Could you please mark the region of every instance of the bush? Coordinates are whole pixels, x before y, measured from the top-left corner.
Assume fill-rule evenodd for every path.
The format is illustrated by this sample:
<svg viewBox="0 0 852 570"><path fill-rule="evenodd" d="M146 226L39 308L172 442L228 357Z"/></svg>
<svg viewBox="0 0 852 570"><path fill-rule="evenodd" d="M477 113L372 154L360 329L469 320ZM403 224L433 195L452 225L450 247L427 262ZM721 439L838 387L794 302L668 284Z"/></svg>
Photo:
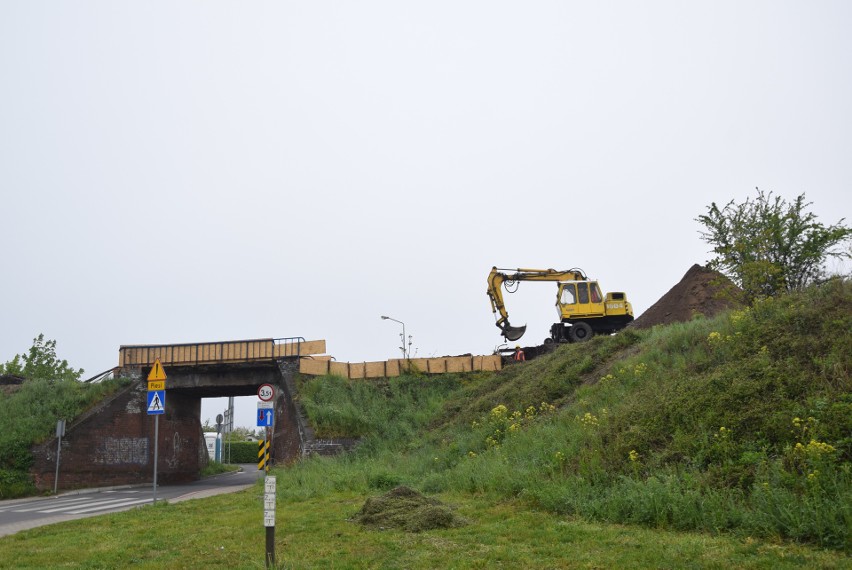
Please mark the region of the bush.
<svg viewBox="0 0 852 570"><path fill-rule="evenodd" d="M236 464L258 463L258 453L259 447L257 442L245 441L247 442L230 442L232 443L223 442L222 447L222 453L224 458L230 458L230 462ZM230 449L230 456L228 455Z"/></svg>

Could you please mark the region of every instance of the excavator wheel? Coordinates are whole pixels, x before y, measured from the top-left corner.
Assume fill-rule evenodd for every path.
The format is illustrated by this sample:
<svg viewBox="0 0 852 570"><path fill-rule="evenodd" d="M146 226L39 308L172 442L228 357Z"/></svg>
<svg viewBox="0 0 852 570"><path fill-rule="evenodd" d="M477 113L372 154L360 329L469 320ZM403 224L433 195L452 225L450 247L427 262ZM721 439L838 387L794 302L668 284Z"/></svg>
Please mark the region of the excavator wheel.
<svg viewBox="0 0 852 570"><path fill-rule="evenodd" d="M593 337L594 333L590 325L584 322L576 322L570 327L568 333L569 337L572 342L584 342L589 340Z"/></svg>

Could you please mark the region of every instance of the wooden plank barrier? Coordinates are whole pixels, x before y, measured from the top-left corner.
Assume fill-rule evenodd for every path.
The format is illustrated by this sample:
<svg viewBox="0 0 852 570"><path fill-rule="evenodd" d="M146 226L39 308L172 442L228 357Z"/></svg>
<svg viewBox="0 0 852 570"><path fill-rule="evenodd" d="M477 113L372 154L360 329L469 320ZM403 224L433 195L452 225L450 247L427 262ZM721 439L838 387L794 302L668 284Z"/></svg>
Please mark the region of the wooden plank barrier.
<svg viewBox="0 0 852 570"><path fill-rule="evenodd" d="M329 374L351 379L378 378L389 378L396 377L407 371L417 371L429 374L458 373L477 371L499 371L502 367L501 357L497 354L487 356L467 356L432 358L405 359L392 359L387 361L350 363L331 360L326 357L309 357L300 359L300 373L315 376L325 375Z"/></svg>
<svg viewBox="0 0 852 570"><path fill-rule="evenodd" d="M229 362L246 362L272 360L282 358L322 354L326 352L325 340L304 341L292 339L278 339L266 338L232 341L159 345L122 345L119 349L119 366L151 366L158 357L162 365L183 366Z"/></svg>

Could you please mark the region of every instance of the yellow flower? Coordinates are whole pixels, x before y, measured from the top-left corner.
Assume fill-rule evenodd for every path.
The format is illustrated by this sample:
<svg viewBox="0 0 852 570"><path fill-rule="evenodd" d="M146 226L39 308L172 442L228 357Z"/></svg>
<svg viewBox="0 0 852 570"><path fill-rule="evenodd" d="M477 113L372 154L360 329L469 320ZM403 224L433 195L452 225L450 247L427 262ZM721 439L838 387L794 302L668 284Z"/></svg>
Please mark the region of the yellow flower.
<svg viewBox="0 0 852 570"><path fill-rule="evenodd" d="M598 418L589 412L587 412L581 417L576 418L586 427L591 427L598 426L599 422Z"/></svg>
<svg viewBox="0 0 852 570"><path fill-rule="evenodd" d="M629 460L634 463L638 461L639 459L639 453L635 450L631 450L628 455Z"/></svg>
<svg viewBox="0 0 852 570"><path fill-rule="evenodd" d="M836 451L834 447L826 443L817 441L812 439L807 446L806 452L812 455L830 454Z"/></svg>
<svg viewBox="0 0 852 570"><path fill-rule="evenodd" d="M490 414L493 419L498 420L506 417L508 410L505 405L500 404L491 410Z"/></svg>

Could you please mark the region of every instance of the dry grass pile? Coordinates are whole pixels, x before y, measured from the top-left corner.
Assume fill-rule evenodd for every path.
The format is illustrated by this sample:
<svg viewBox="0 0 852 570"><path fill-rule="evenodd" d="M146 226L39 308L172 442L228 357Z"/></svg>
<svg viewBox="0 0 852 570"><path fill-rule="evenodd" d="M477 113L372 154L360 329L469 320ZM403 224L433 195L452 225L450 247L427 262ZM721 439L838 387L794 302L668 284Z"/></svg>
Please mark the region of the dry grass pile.
<svg viewBox="0 0 852 570"><path fill-rule="evenodd" d="M364 505L351 520L371 529L382 530L394 528L408 532L419 532L433 529L458 527L467 524L466 520L456 514L452 508L435 499L427 497L407 486L398 486L382 496L368 498Z"/></svg>

